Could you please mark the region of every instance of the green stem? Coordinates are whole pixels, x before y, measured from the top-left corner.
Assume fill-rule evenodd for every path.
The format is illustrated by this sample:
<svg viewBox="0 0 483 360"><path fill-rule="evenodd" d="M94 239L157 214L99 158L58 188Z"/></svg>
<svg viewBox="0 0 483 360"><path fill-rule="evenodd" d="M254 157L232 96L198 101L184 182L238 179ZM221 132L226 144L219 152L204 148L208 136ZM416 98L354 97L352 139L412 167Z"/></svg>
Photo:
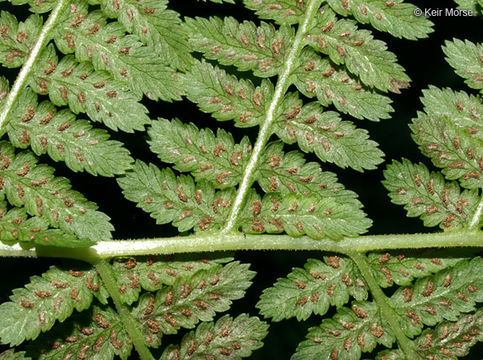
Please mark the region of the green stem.
<svg viewBox="0 0 483 360"><path fill-rule="evenodd" d="M117 311L125 328L127 331L141 360L155 360L145 342L142 334L139 330L136 322L126 306L122 303L114 276L110 264L106 261L100 261L95 265L96 269L100 276L114 303Z"/></svg>
<svg viewBox="0 0 483 360"><path fill-rule="evenodd" d="M243 207L245 199L252 184L255 176L262 153L268 140L272 133L271 127L276 119L277 111L285 93L290 84L290 75L301 51L304 45L303 39L309 28L320 6L322 0L310 0L305 11L305 15L297 30L296 36L291 49L287 57L283 68L279 75L274 94L266 115L265 120L261 127L250 158L244 170L243 176L240 185L223 233L229 233L236 229L238 219Z"/></svg>
<svg viewBox="0 0 483 360"><path fill-rule="evenodd" d="M287 235L260 235L226 234L215 233L204 235L197 235L181 237L130 240L103 241L88 249L78 249L43 247L36 250L23 250L18 245L12 246L0 245L0 257L49 257L72 258L94 263L100 259L106 259L118 256L130 256L198 252L228 251L243 250L302 250L321 251L345 253L350 252L361 252L396 249L416 249L438 247L474 247L483 246L483 231L473 232L453 232L424 234L380 235L370 235L353 238L346 238L340 241L334 241L329 239L321 240L314 240L307 237L294 238Z"/></svg>
<svg viewBox="0 0 483 360"><path fill-rule="evenodd" d="M367 262L365 255L358 253L350 253L348 254L356 264L364 277L374 299L380 310L383 317L389 324L393 333L397 340L399 347L405 355L405 359L417 359L419 358L415 351L411 341L404 333L398 322L397 316L394 311L387 302L387 298L377 283L373 275L372 271Z"/></svg>
<svg viewBox="0 0 483 360"><path fill-rule="evenodd" d="M475 212L472 218L468 227L469 231L470 230L478 229L478 226L483 216L483 196L482 196Z"/></svg>
<svg viewBox="0 0 483 360"><path fill-rule="evenodd" d="M57 4L51 12L47 21L43 27L27 59L19 73L11 90L8 95L0 112L0 137L4 132L7 124L9 120L9 116L21 92L24 88L33 67L46 44L51 39L50 35L56 24L59 17L63 12L64 8L70 3L70 0L58 0Z"/></svg>

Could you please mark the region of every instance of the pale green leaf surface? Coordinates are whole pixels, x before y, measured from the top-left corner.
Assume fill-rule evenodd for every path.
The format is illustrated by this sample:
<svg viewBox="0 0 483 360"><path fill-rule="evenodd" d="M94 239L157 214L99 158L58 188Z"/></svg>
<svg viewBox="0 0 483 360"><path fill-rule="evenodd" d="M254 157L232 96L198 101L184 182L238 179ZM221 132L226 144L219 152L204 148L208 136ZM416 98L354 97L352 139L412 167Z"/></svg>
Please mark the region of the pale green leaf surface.
<svg viewBox="0 0 483 360"><path fill-rule="evenodd" d="M260 86L256 87L248 80L239 80L234 76L227 74L225 71L206 62L196 62L191 71L184 76L184 89L189 100L197 104L201 111L211 113L214 118L220 121L234 120L237 127L251 127L259 124L264 120L266 111L269 105L269 100L273 94L273 86L270 81L263 80Z"/></svg>
<svg viewBox="0 0 483 360"><path fill-rule="evenodd" d="M333 12L326 7L323 12L319 14L318 26L311 30L307 38L307 43L316 50L328 55L336 65L344 64L350 72L358 76L365 85L376 88L385 92L389 91L400 94L400 89L408 88L410 79L405 73L403 68L398 64L395 54L387 50L386 44L382 41L374 39L370 31L366 30L358 30L354 22L349 20L338 20Z"/></svg>
<svg viewBox="0 0 483 360"><path fill-rule="evenodd" d="M30 146L37 155L48 153L51 158L56 161L64 161L69 168L74 171L86 171L94 175L111 176L122 174L132 167L133 160L130 156L129 151L123 147L121 142L109 140L109 134L104 130L92 128L88 121L76 119L75 115L68 110L62 110L56 113L56 109L48 100L38 104L36 95L29 89L25 89L20 95L18 104L12 113L12 119L7 126L7 132L12 145L22 148Z"/></svg>
<svg viewBox="0 0 483 360"><path fill-rule="evenodd" d="M26 355L24 351L20 352L15 352L15 350L13 349L9 349L0 353L0 359L3 360L32 360L30 359L32 358L24 356Z"/></svg>
<svg viewBox="0 0 483 360"><path fill-rule="evenodd" d="M11 301L0 304L0 336L2 343L8 343L12 345L18 345L24 341L36 338L40 333L51 329L56 321L62 322L70 316L74 310L82 311L90 307L94 297L103 303L107 303L108 294L100 282L98 275L94 270L76 269L69 270L52 267L41 276L35 276L31 278L31 282L23 288L15 289L10 297Z"/></svg>
<svg viewBox="0 0 483 360"><path fill-rule="evenodd" d="M170 345L163 353L160 360L169 360L208 359L209 357L216 358L222 353L224 359L237 360L250 356L254 350L259 349L263 345L261 341L267 334L268 330L268 325L260 320L256 317L251 317L245 313L233 319L226 314L215 323L203 323L198 326L197 329L184 336L179 346Z"/></svg>
<svg viewBox="0 0 483 360"><path fill-rule="evenodd" d="M483 280L480 275L483 270L483 260L478 257L468 261L463 261L458 263L452 268L447 269L429 277L418 279L413 286L398 289L387 302L399 316L399 323L405 333L411 337L420 333L424 325L433 326L443 320L456 321L461 313L467 313L475 310L477 302L483 302Z"/></svg>
<svg viewBox="0 0 483 360"><path fill-rule="evenodd" d="M415 16L413 11L417 8L414 4L407 3L402 0L389 1L373 0L353 0L349 1L331 0L326 1L332 9L343 16L352 15L359 23L370 24L379 31L387 32L398 38L404 38L412 40L416 40L419 38L426 38L432 30L432 22L428 20L425 16Z"/></svg>
<svg viewBox="0 0 483 360"><path fill-rule="evenodd" d="M304 15L305 6L305 2L298 0L244 0L244 5L248 8L255 11L255 12L259 18L275 20L276 24L298 24Z"/></svg>
<svg viewBox="0 0 483 360"><path fill-rule="evenodd" d="M47 221L39 217L28 217L24 208L14 208L7 211L6 202L0 200L0 241L5 244L10 245L18 243L24 248L30 248L37 245L44 246L69 247L87 247L95 243L87 239L80 239L71 234L67 234L59 229L49 229L49 225Z"/></svg>
<svg viewBox="0 0 483 360"><path fill-rule="evenodd" d="M376 304L371 302L353 302L350 308L346 307L340 308L332 319L325 319L319 327L312 327L306 337L307 339L299 344L296 353L290 358L294 360L321 359L333 359L356 360L360 359L362 352L367 352L372 351L378 343L390 348L395 340L389 326L382 316Z"/></svg>
<svg viewBox="0 0 483 360"><path fill-rule="evenodd" d="M350 76L342 66L335 66L326 58L322 58L310 48L305 48L298 59L300 66L292 73L292 80L294 84L301 93L310 98L317 97L318 101L324 106L334 105L338 111L348 114L358 119L368 119L374 121L381 119L386 119L390 117L389 113L393 111L390 98L370 89L363 87L358 80Z"/></svg>
<svg viewBox="0 0 483 360"><path fill-rule="evenodd" d="M222 312L228 310L234 300L242 298L250 285L255 273L248 269L249 265L232 262L224 266L219 265L206 270L197 271L191 278L180 278L171 286L165 287L156 293L155 297L151 294L142 295L137 305L132 312L134 318L141 322L143 335L151 338L150 346L155 347L159 346L161 334L175 334L180 327L187 328L192 328L200 321L211 321L217 312Z"/></svg>
<svg viewBox="0 0 483 360"><path fill-rule="evenodd" d="M153 122L149 134L151 139L149 142L151 151L157 154L161 161L174 164L174 169L184 172L191 172L197 181L208 180L215 188L223 188L232 187L238 184L242 178L243 170L251 154L252 147L248 137L244 137L239 144L235 144L232 134L218 128L216 135L209 129L199 129L193 124L184 124L177 119L170 121L163 118Z"/></svg>
<svg viewBox="0 0 483 360"><path fill-rule="evenodd" d="M15 155L13 147L6 142L0 142L0 182L1 186L0 193L0 199L6 198L12 206L24 206L29 214L33 216L40 216L47 221L52 227L59 228L68 234L73 234L82 239L88 239L92 241L106 240L111 238L112 226L109 222L109 217L102 212L96 211L97 207L94 203L87 201L82 194L71 189L69 181L61 177L54 177L52 168L46 165L38 165L36 156L27 150Z"/></svg>
<svg viewBox="0 0 483 360"><path fill-rule="evenodd" d="M399 205L404 205L409 217L420 217L424 221L424 225L430 227L439 225L443 229L460 229L466 227L475 211L479 201L477 191L466 190L460 193L460 188L456 182L445 182L443 176L439 173L431 172L422 164L413 164L406 159L401 162L393 161L384 172L385 179L383 184L389 192L392 202Z"/></svg>
<svg viewBox="0 0 483 360"><path fill-rule="evenodd" d="M74 356L91 360L109 360L113 359L117 356L123 360L127 360L133 348L132 342L129 338L127 332L124 328L120 317L114 310L109 307L102 307L95 305L87 313L77 314L68 322L57 327L51 332L43 336L29 346L29 353L36 355L35 359L44 360L50 360L67 359Z"/></svg>
<svg viewBox="0 0 483 360"><path fill-rule="evenodd" d="M263 22L258 27L252 22L246 21L240 23L232 17L225 17L223 20L217 17L212 17L208 19L198 17L194 19L187 18L186 23L189 33L189 40L192 47L195 51L203 53L206 58L216 60L224 65L234 65L240 70L252 70L255 76L262 77L270 77L278 74L284 63L284 59L288 53L294 36L294 30L289 27L281 27L277 31L273 25Z"/></svg>
<svg viewBox="0 0 483 360"><path fill-rule="evenodd" d="M177 100L181 99L179 75L176 71L162 63L154 48L142 44L135 35L126 35L123 26L117 22L106 23L107 19L100 11L94 11L87 14L86 3L76 0L66 12L61 23L57 26L54 39L59 50L66 54L74 52L78 61L91 61L96 70L105 70L112 74L115 79L123 82L139 96L144 93L148 98L155 100L160 99L166 101Z"/></svg>
<svg viewBox="0 0 483 360"><path fill-rule="evenodd" d="M202 258L198 255L179 255L173 259L157 259L156 257L140 258L136 259L132 258L115 260L112 265L112 269L119 287L120 296L122 301L130 305L138 299L141 289L152 291L160 290L165 285L173 285L177 279L190 277L200 270L207 270L233 260L232 258L221 258L218 256L207 254Z"/></svg>
<svg viewBox="0 0 483 360"><path fill-rule="evenodd" d="M465 255L455 254L450 256L444 251L426 253L410 251L412 252L396 252L384 252L370 253L367 255L369 264L373 270L373 274L379 286L384 288L389 287L395 284L399 286L407 286L411 284L414 279L428 276L446 269L455 265L466 258Z"/></svg>
<svg viewBox="0 0 483 360"><path fill-rule="evenodd" d="M454 68L456 73L465 79L465 83L471 88L478 89L483 93L483 44L479 43L474 43L468 40L463 41L458 39L453 39L453 41L446 40L443 50L445 54L447 62Z"/></svg>
<svg viewBox="0 0 483 360"><path fill-rule="evenodd" d="M350 167L361 172L365 169L375 169L382 160L383 152L377 148L377 143L369 139L368 132L362 129L357 129L352 122L341 120L337 112L329 111L324 112L322 107L315 101L304 105L297 93L288 93L285 97L283 103L280 108L277 120L274 126L274 131L284 142L291 144L296 142L302 151L309 153L314 152L320 160L333 163L343 168Z"/></svg>
<svg viewBox="0 0 483 360"><path fill-rule="evenodd" d="M325 257L325 262L310 258L303 268L295 268L286 278L278 279L274 286L264 290L257 305L262 315L276 321L296 317L298 321L305 320L313 314L324 315L328 310L330 305L340 307L349 301L350 295L357 300L365 300L368 294L367 288L359 271L352 260L335 256Z"/></svg>
<svg viewBox="0 0 483 360"><path fill-rule="evenodd" d="M220 228L226 220L232 200L235 194L233 189L223 190L216 192L214 188L210 183L203 181L196 184L191 176L184 175L176 176L171 169L167 168L161 170L152 164L148 165L137 160L133 172L129 173L124 177L117 179L124 195L129 200L137 203L139 207L151 214L158 224L163 224L171 222L181 231L187 231L194 227L196 232Z"/></svg>
<svg viewBox="0 0 483 360"><path fill-rule="evenodd" d="M38 36L39 32L42 27L42 18L37 15L31 15L23 22L18 22L15 16L6 11L0 11L0 64L8 68L14 68L22 66L25 61L30 50Z"/></svg>
<svg viewBox="0 0 483 360"><path fill-rule="evenodd" d="M108 16L112 18L117 18L128 32L136 35L143 43L156 49L157 55L161 57L163 63L170 66L178 69L185 70L189 68L193 61L187 41L187 36L182 26L179 14L172 10L167 9L168 1L164 0L120 0L116 1L106 0L88 0L92 4L100 4L103 12Z"/></svg>
<svg viewBox="0 0 483 360"><path fill-rule="evenodd" d="M8 0L14 5L21 5L26 4L30 5L29 10L35 13L45 13L51 11L55 6L57 1L55 0Z"/></svg>
<svg viewBox="0 0 483 360"><path fill-rule="evenodd" d="M104 71L95 71L90 63L86 62L78 63L73 56L65 56L59 62L53 46L49 46L43 52L41 57L34 67L33 74L30 84L33 90L40 94L48 94L52 102L58 106L68 105L74 113L84 112L94 121L102 122L111 129L132 132L136 130L144 130L144 126L150 122L146 107L139 103L140 97L133 94L124 83L113 79L111 75Z"/></svg>

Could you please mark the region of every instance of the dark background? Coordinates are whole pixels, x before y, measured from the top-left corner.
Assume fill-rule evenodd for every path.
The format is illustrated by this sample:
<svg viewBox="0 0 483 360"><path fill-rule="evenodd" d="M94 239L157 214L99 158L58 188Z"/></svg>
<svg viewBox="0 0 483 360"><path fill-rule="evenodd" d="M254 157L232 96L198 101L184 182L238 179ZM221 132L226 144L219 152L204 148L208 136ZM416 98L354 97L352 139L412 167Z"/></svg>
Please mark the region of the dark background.
<svg viewBox="0 0 483 360"><path fill-rule="evenodd" d="M467 87L446 62L441 47L445 40L456 38L482 42L483 22L481 17L432 17L435 31L426 39L415 41L402 40L374 30L375 37L388 43L389 50L394 52L412 80L411 88L403 91L401 95L391 95L395 111L392 118L377 123L368 121L355 120L357 126L368 129L373 140L377 141L386 155L386 160L377 170L360 173L350 169L343 170L329 164L322 164L322 169L337 172L340 181L348 188L358 193L368 215L374 222L370 234L427 232L432 230L423 227L421 220L408 218L402 207L391 203L384 188L381 184L383 170L392 159L408 158L414 162L423 162L435 171L429 160L423 157L412 140L408 124L422 108L419 98L422 90L431 85L476 93ZM115 179L94 177L90 175L74 173L60 163L55 165L57 175L68 177L76 190L80 191L90 200L97 202L101 210L110 216L116 229L113 235L114 239L128 239L171 236L176 234L176 229L170 226L160 226L151 218L132 203L124 199ZM293 267L301 267L309 257L320 258L321 253L252 251L235 253L236 259L253 264L251 268L258 273L244 299L236 301L230 313L234 316L242 312L258 315L255 306L262 291L273 284L277 278L287 275ZM294 319L270 324L270 333L264 341L265 346L254 353L251 359L289 359L294 352L298 343L303 340L308 328L320 324L322 317L313 315L308 321L298 322ZM199 127L222 127L232 132L237 140L248 134L255 141L257 128L240 131L228 122L218 123L208 115L200 112L195 105L187 101L172 103L156 103L145 100L152 118L160 117L169 118L177 117L186 122L193 122ZM32 275L39 274L53 264L58 264L61 260L43 259L2 259L0 263L1 284L0 301L7 301L12 289L23 286ZM171 8L185 16L230 15L240 20L247 19L257 21L252 12L239 6L210 4L191 0L171 1ZM163 166L149 150L146 141L146 135L139 132L135 134L112 134L113 138L123 141L134 157ZM451 1L413 1L419 7L455 8L455 3ZM0 8L13 12L21 19L28 14L26 6L13 7L6 3L0 3ZM8 76L13 83L17 72L1 68L0 73ZM164 344L179 342L179 338L170 335L163 340ZM481 359L482 349L473 348L472 359ZM250 78L257 83L248 73L237 73L238 76ZM48 157L42 157L42 161L54 165ZM308 160L317 161L310 154ZM236 72L232 67L229 71Z"/></svg>

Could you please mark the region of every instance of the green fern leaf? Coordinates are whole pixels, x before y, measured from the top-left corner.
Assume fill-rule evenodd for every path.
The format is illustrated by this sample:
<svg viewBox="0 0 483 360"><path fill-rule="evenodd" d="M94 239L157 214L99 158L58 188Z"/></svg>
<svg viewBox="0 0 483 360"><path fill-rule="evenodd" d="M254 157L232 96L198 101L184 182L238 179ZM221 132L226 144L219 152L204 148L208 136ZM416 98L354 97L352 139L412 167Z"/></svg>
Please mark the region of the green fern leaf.
<svg viewBox="0 0 483 360"><path fill-rule="evenodd" d="M423 324L433 326L443 320L456 321L461 313L467 313L475 310L476 302L483 302L483 281L479 275L483 269L483 260L479 257L472 260L460 262L454 267L425 278L418 279L412 287L399 288L389 300L389 304L399 316L399 322L405 333L410 336L418 335L422 331Z"/></svg>
<svg viewBox="0 0 483 360"><path fill-rule="evenodd" d="M108 16L112 18L117 18L128 32L136 35L143 43L156 49L156 53L161 57L163 63L178 69L184 70L189 68L193 62L187 42L187 36L181 24L179 14L174 11L167 9L168 1L164 0L145 0L141 1L133 0L126 0L114 2L109 0L88 0L92 4L100 4L103 12Z"/></svg>
<svg viewBox="0 0 483 360"><path fill-rule="evenodd" d="M1 161L0 168L2 170L0 178L0 199L7 198L10 203L15 206L24 206L29 214L33 216L40 216L47 221L52 227L59 228L69 234L73 234L82 239L88 239L94 241L110 239L110 233L113 228L109 221L108 216L96 210L97 206L93 203L86 200L83 195L70 189L70 184L66 178L54 177L52 168L45 165L37 165L37 159L31 152L25 151L15 155L13 147L5 142L0 142L0 157Z"/></svg>
<svg viewBox="0 0 483 360"><path fill-rule="evenodd" d="M356 360L360 359L362 352L367 352L372 351L378 343L390 348L395 340L389 325L382 317L376 304L367 302L353 302L351 308L344 307L340 308L332 319L323 320L321 326L309 329L306 340L299 344L297 351L290 359L294 360L321 359L339 359Z"/></svg>
<svg viewBox="0 0 483 360"><path fill-rule="evenodd" d="M368 295L367 287L363 281L362 277L354 263L349 259L333 256L325 258L325 263L319 260L311 259L305 264L304 269L296 268L285 278L279 279L273 287L264 290L257 305L262 315L266 317L271 317L274 322L295 317L298 321L305 320L313 314L324 315L328 310L330 304L339 307L348 302L350 295L358 300L366 300Z"/></svg>
<svg viewBox="0 0 483 360"><path fill-rule="evenodd" d="M458 9L465 10L470 10L474 12L476 14L481 11L481 9L483 6L483 1L481 0L454 0L454 2L458 4Z"/></svg>
<svg viewBox="0 0 483 360"><path fill-rule="evenodd" d="M14 5L20 5L27 4L30 6L29 9L31 12L38 13L43 13L48 12L52 10L56 4L56 0L8 0Z"/></svg>
<svg viewBox="0 0 483 360"><path fill-rule="evenodd" d="M420 336L414 340L416 351L421 359L428 359L432 358L444 360L454 360L468 354L471 347L475 345L478 341L483 341L481 330L483 326L483 310L479 309L473 314L466 314L462 316L455 322L443 322L434 329L426 329ZM380 353L377 357L378 360L401 360L405 358L400 350L387 350Z"/></svg>
<svg viewBox="0 0 483 360"><path fill-rule="evenodd" d="M328 55L335 64L344 64L350 72L360 77L361 81L365 84L383 91L391 91L400 94L400 89L408 88L410 79L404 72L404 70L397 62L396 56L391 52L387 51L385 43L379 40L374 40L370 31L357 29L356 25L351 20L338 20L332 11L325 7L318 19L318 26L311 30L307 39L308 43L316 50Z"/></svg>
<svg viewBox="0 0 483 360"><path fill-rule="evenodd" d="M172 360L205 359L216 358L221 354L226 359L238 360L251 355L254 350L262 347L262 339L267 335L268 329L268 325L257 318L243 314L234 319L226 315L221 318L215 323L203 323L198 326L197 329L184 336L180 346L169 346L163 353L160 360Z"/></svg>
<svg viewBox="0 0 483 360"><path fill-rule="evenodd" d="M0 11L0 63L7 68L14 68L22 66L34 43L42 26L42 18L37 15L31 15L23 22L18 22L15 16L5 11Z"/></svg>
<svg viewBox="0 0 483 360"><path fill-rule="evenodd" d="M81 311L90 307L94 297L103 303L107 303L108 292L100 284L100 280L94 270L64 270L56 267L52 267L41 276L33 276L30 283L23 288L13 290L13 295L10 296L10 302L6 302L0 305L0 337L3 343L8 343L12 345L18 345L24 341L36 338L40 333L51 329L56 321L62 322L72 314L73 310Z"/></svg>
<svg viewBox="0 0 483 360"><path fill-rule="evenodd" d="M244 5L248 8L255 11L259 18L275 20L276 23L281 24L298 24L304 14L305 6L305 2L298 0L244 0Z"/></svg>
<svg viewBox="0 0 483 360"><path fill-rule="evenodd" d="M465 79L465 83L471 88L478 89L483 93L483 44L475 44L468 40L463 41L458 39L453 39L453 41L446 41L443 50L447 57L446 58L447 62L454 68L456 73Z"/></svg>
<svg viewBox="0 0 483 360"><path fill-rule="evenodd" d="M111 129L132 132L136 130L144 130L144 126L150 122L146 109L139 101L139 97L130 92L124 83L115 80L105 71L95 71L90 63L85 62L78 64L72 56L66 56L59 62L53 46L49 46L44 51L33 71L33 77L30 83L33 90L40 94L48 93L51 100L57 106L69 105L70 109L77 114L84 111L93 121L102 122Z"/></svg>
<svg viewBox="0 0 483 360"><path fill-rule="evenodd" d="M385 119L390 117L389 113L393 111L390 98L382 95L375 91L364 88L358 80L354 79L341 67L336 67L327 59L322 58L311 49L306 47L302 52L299 58L300 65L294 72L292 76L294 84L301 93L310 98L316 97L322 105L327 107L332 104L336 107L338 111L349 114L354 117L360 119L364 118L375 121L381 119Z"/></svg>
<svg viewBox="0 0 483 360"><path fill-rule="evenodd" d="M247 197L247 201L240 220L243 232L250 233L279 233L284 232L291 236L297 237L306 235L314 239L321 239L327 237L337 240L345 236L355 236L366 231L372 223L361 210L352 203L341 204L333 198L327 197L321 198L316 195L304 195L293 193L284 196L279 193L267 193L261 201L258 196L253 193Z"/></svg>
<svg viewBox="0 0 483 360"><path fill-rule="evenodd" d="M12 349L0 353L0 359L3 360L31 360L31 358L29 357L25 357L26 353L22 351L23 352L16 352Z"/></svg>
<svg viewBox="0 0 483 360"><path fill-rule="evenodd" d="M133 310L133 315L142 325L142 331L148 340L149 345L155 347L159 346L162 334L175 334L180 327L192 328L200 321L211 321L217 312L222 312L228 310L232 301L243 297L246 289L251 285L251 280L256 274L248 269L249 265L232 262L224 266L220 265L207 270L201 270L197 272L190 278L180 278L171 286L165 287L156 293L155 297L150 294L142 295L137 305Z"/></svg>
<svg viewBox="0 0 483 360"><path fill-rule="evenodd" d="M248 137L244 137L240 144L235 144L232 135L223 130L219 129L216 135L209 129L200 130L193 124L184 124L177 119L170 121L163 119L153 122L149 134L151 139L150 148L163 162L175 164L174 169L184 172L191 172L197 181L208 180L214 187L219 188L233 187L240 182L245 165L251 153L252 147Z"/></svg>
<svg viewBox="0 0 483 360"><path fill-rule="evenodd" d="M37 216L28 218L24 208L14 208L7 211L6 202L0 200L0 241L5 244L12 245L19 242L23 248L29 248L38 245L43 246L72 247L76 248L83 247L89 247L95 243L86 239L80 239L75 236L66 233L58 229L49 229L49 225L47 221Z"/></svg>
<svg viewBox="0 0 483 360"><path fill-rule="evenodd" d="M427 227L440 225L441 229L456 229L466 227L476 209L479 199L476 191L466 190L460 193L460 189L457 183L453 182L446 183L440 173L429 172L423 164L416 165L403 158L402 163L395 161L383 172L386 180L382 183L390 192L390 196L393 203L405 206L409 217L421 217Z"/></svg>
<svg viewBox="0 0 483 360"><path fill-rule="evenodd" d="M368 131L357 129L350 121L342 121L337 113L330 111L324 112L317 102L312 102L305 105L296 93L288 93L284 99L283 104L280 108L280 114L274 126L274 132L285 142L289 144L297 142L301 150L305 152L314 152L320 160L333 163L343 168L350 167L358 171L365 169L375 169L377 164L382 162L383 152L377 148L377 143L368 139Z"/></svg>
<svg viewBox="0 0 483 360"><path fill-rule="evenodd" d="M119 316L113 309L106 307L93 306L87 313L77 314L68 322L57 327L53 331L46 334L29 346L29 353L32 353L36 359L43 360L67 359L73 356L80 358L96 360L108 360L113 359L117 354L121 359L126 360L132 351L133 346Z"/></svg>
<svg viewBox="0 0 483 360"><path fill-rule="evenodd" d="M278 74L284 63L284 59L290 48L294 37L294 30L290 27L282 27L277 31L273 25L263 22L257 27L254 23L247 21L240 23L232 17L226 17L222 20L216 17L206 18L186 19L186 25L189 30L189 40L193 49L204 54L206 58L216 60L224 65L234 65L240 70L252 70L255 76L262 77L270 77Z"/></svg>
<svg viewBox="0 0 483 360"><path fill-rule="evenodd" d="M387 32L398 38L404 38L414 40L421 38L426 38L432 30L432 24L425 16L415 16L414 13L416 6L403 2L403 0L389 1L371 0L367 1L357 0L346 1L334 0L328 0L329 6L335 11L343 16L352 15L358 22L366 24L370 23L376 30Z"/></svg>
<svg viewBox="0 0 483 360"><path fill-rule="evenodd" d="M400 286L409 286L415 278L425 277L432 274L437 273L449 267L454 266L465 259L464 255L455 254L457 256L448 257L446 252L433 252L427 253L423 253L409 252L411 253L397 252L373 253L368 254L368 261L373 270L373 274L379 286L385 288L396 284Z"/></svg>
<svg viewBox="0 0 483 360"><path fill-rule="evenodd" d="M37 103L37 97L29 88L20 93L19 104L12 113L13 118L6 127L12 145L22 148L30 146L37 155L48 153L51 158L57 161L64 161L69 168L74 171L86 171L94 175L111 176L122 174L132 166L133 160L120 142L109 140L109 135L105 130L93 129L87 121L77 119L68 109L57 112L54 106L49 102Z"/></svg>
<svg viewBox="0 0 483 360"><path fill-rule="evenodd" d="M237 127L251 127L260 124L264 120L269 101L274 91L273 86L269 81L263 80L260 86L256 87L248 80L239 80L235 77L227 74L224 70L217 68L206 62L201 63L197 62L193 67L191 73L186 74L184 81L184 86L188 99L197 104L201 111L211 113L214 118L220 121L234 120Z"/></svg>
<svg viewBox="0 0 483 360"><path fill-rule="evenodd" d="M118 284L121 300L130 305L138 299L141 289L152 291L160 290L165 285L173 285L177 279L181 279L192 277L198 270L207 270L233 260L232 258L222 258L211 256L207 256L201 259L195 256L187 257L187 255L168 260L158 260L154 257L139 259L130 258L114 261L112 268Z"/></svg>
<svg viewBox="0 0 483 360"><path fill-rule="evenodd" d="M195 184L192 177L183 175L176 177L169 168L160 170L152 164L148 165L138 160L134 167L134 171L119 179L118 182L121 187L126 198L131 201L137 202L139 207L148 212L154 217L159 225L171 222L181 231L187 231L194 227L196 231L202 231L219 228L223 225L228 214L234 194L234 189L223 190L215 193L214 187L209 183L205 181Z"/></svg>
<svg viewBox="0 0 483 360"><path fill-rule="evenodd" d="M159 99L168 101L181 99L180 86L178 75L173 69L163 64L152 47L145 46L133 35L126 35L123 26L117 22L106 23L107 19L100 11L87 12L87 1L76 0L66 12L62 23L58 25L54 39L60 51L66 54L74 52L78 61L91 61L96 70L105 70L111 73L115 79L123 82L139 96L144 94L151 99L155 100Z"/></svg>

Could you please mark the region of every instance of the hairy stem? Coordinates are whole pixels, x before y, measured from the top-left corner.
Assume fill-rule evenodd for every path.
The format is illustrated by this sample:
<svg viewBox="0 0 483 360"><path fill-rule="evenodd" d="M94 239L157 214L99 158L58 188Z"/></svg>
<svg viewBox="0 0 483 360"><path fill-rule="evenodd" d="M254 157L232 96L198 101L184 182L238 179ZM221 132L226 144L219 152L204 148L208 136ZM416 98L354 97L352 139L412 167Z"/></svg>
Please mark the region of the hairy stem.
<svg viewBox="0 0 483 360"><path fill-rule="evenodd" d="M4 105L0 111L0 137L4 132L9 119L9 115L14 107L17 100L22 90L23 90L34 65L46 44L51 39L50 35L56 24L59 17L65 8L70 2L70 0L58 0L57 4L51 12L49 17L42 29L26 61L20 71L11 90L6 99Z"/></svg>
<svg viewBox="0 0 483 360"><path fill-rule="evenodd" d="M396 315L394 311L387 302L387 298L377 283L367 262L365 255L358 253L350 253L349 255L356 264L364 277L374 299L380 310L383 317L389 324L393 333L397 340L399 347L405 355L405 359L417 359L418 357L414 349L411 341L404 333L400 326Z"/></svg>
<svg viewBox="0 0 483 360"><path fill-rule="evenodd" d="M0 245L0 257L49 257L72 258L94 263L100 259L112 258L118 256L154 255L159 254L245 250L305 250L335 252L342 253L397 249L415 249L437 247L471 247L483 246L483 231L476 232L456 232L421 234L363 236L355 238L346 238L340 241L327 240L314 240L307 237L294 238L287 235L267 235L217 234L199 235L180 237L128 240L103 241L88 249L78 249L43 247L36 250L24 250L19 245L12 246Z"/></svg>
<svg viewBox="0 0 483 360"><path fill-rule="evenodd" d="M128 333L130 338L133 343L135 348L138 353L141 360L155 360L145 342L142 334L139 330L135 321L131 315L127 307L123 304L119 295L119 291L113 274L110 265L107 261L100 261L95 265L96 269L100 276L113 301L123 324Z"/></svg>
<svg viewBox="0 0 483 360"><path fill-rule="evenodd" d="M274 94L266 115L266 117L261 127L250 158L244 170L244 173L240 185L223 233L229 233L236 229L238 218L243 207L246 196L254 180L254 176L257 170L260 159L265 146L269 138L272 133L271 129L278 109L285 93L290 84L289 78L297 59L304 45L303 40L321 4L322 0L309 0L304 17L298 28L293 45L285 61L284 67L279 75Z"/></svg>
<svg viewBox="0 0 483 360"><path fill-rule="evenodd" d="M482 196L475 212L472 218L468 227L468 229L472 230L477 229L479 224L482 219L483 215L483 196Z"/></svg>

